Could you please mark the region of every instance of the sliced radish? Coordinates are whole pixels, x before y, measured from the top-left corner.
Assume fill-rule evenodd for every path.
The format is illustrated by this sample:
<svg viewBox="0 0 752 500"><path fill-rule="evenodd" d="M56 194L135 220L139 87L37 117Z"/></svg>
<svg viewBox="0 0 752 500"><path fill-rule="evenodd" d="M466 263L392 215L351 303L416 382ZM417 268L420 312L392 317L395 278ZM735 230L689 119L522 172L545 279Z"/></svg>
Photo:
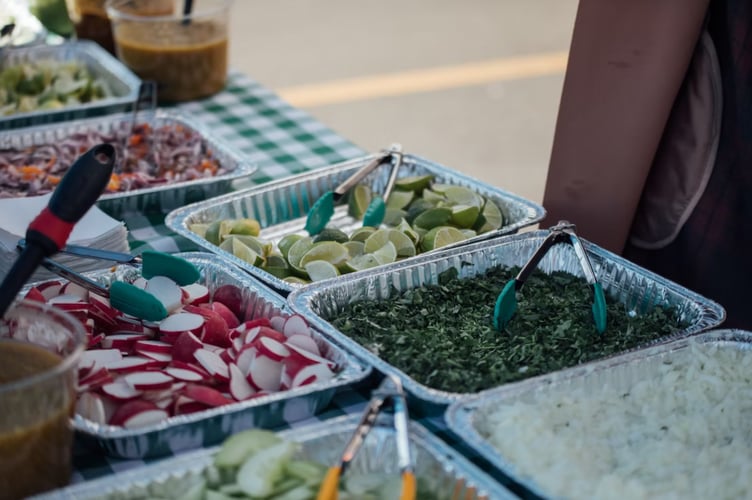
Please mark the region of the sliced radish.
<svg viewBox="0 0 752 500"><path fill-rule="evenodd" d="M104 403L101 397L97 394L86 392L88 393L81 394L76 403L75 410L77 414L86 419L101 425L106 425L108 421Z"/></svg>
<svg viewBox="0 0 752 500"><path fill-rule="evenodd" d="M234 356L234 351L232 348L229 348L218 351L218 353L220 357L224 362L228 364L232 362L234 362L235 357Z"/></svg>
<svg viewBox="0 0 752 500"><path fill-rule="evenodd" d="M109 299L105 298L91 292L89 296L89 301L92 307L92 311L96 311L104 318L105 318L114 325L117 325L117 319L120 314L119 311L110 305Z"/></svg>
<svg viewBox="0 0 752 500"><path fill-rule="evenodd" d="M307 335L299 334L295 334L290 336L285 343L287 345L294 345L309 352L318 356L322 355L321 354L319 348L312 336Z"/></svg>
<svg viewBox="0 0 752 500"><path fill-rule="evenodd" d="M210 379L211 375L204 369L196 364L195 358L192 363L183 362L178 360L172 359L174 360L170 363L170 367L171 367L194 371L202 376L206 380Z"/></svg>
<svg viewBox="0 0 752 500"><path fill-rule="evenodd" d="M269 319L269 326L274 329L280 332L284 332L284 326L287 319L283 316L274 316Z"/></svg>
<svg viewBox="0 0 752 500"><path fill-rule="evenodd" d="M259 355L253 359L250 366L249 375L251 383L259 389L270 391L278 391L281 384L281 376L283 365L280 361L276 361L266 356Z"/></svg>
<svg viewBox="0 0 752 500"><path fill-rule="evenodd" d="M112 383L114 379L112 375L106 368L101 367L90 371L86 376L80 377L78 381L78 391L81 392L97 389L106 384Z"/></svg>
<svg viewBox="0 0 752 500"><path fill-rule="evenodd" d="M228 306L219 301L215 301L210 304L211 309L220 315L225 321L229 329L237 327L240 323L237 316L232 311Z"/></svg>
<svg viewBox="0 0 752 500"><path fill-rule="evenodd" d="M217 353L202 348L195 351L194 356L201 366L213 376L220 380L225 381L229 381L229 370L227 365L220 357Z"/></svg>
<svg viewBox="0 0 752 500"><path fill-rule="evenodd" d="M121 314L115 318L116 325L113 331L123 332L144 333L145 328L141 321L137 319L128 317Z"/></svg>
<svg viewBox="0 0 752 500"><path fill-rule="evenodd" d="M229 308L240 322L246 317L243 308L243 294L240 288L232 284L226 284L220 286L214 291L212 299L214 301L220 302Z"/></svg>
<svg viewBox="0 0 752 500"><path fill-rule="evenodd" d="M194 355L195 351L203 347L203 343L192 333L188 331L184 331L178 336L173 345L171 352L173 359L189 363L195 360Z"/></svg>
<svg viewBox="0 0 752 500"><path fill-rule="evenodd" d="M181 395L174 399L173 412L176 415L184 415L204 411L212 407L203 403Z"/></svg>
<svg viewBox="0 0 752 500"><path fill-rule="evenodd" d="M181 312L169 316L160 322L159 327L160 333L164 335L178 335L183 332L190 332L195 335L199 335L205 323L205 318L198 314L187 312Z"/></svg>
<svg viewBox="0 0 752 500"><path fill-rule="evenodd" d="M145 340L149 338L145 334L133 333L121 333L119 334L107 335L101 342L103 348L110 349L118 349L126 353L131 351L138 340Z"/></svg>
<svg viewBox="0 0 752 500"><path fill-rule="evenodd" d="M26 300L30 300L44 303L47 300L40 290L36 287L31 287L27 292L24 297Z"/></svg>
<svg viewBox="0 0 752 500"><path fill-rule="evenodd" d="M119 401L125 401L134 399L142 395L142 391L136 389L120 377L113 382L105 385L101 387L101 391L108 396Z"/></svg>
<svg viewBox="0 0 752 500"><path fill-rule="evenodd" d="M310 336L311 332L307 322L300 314L293 314L286 319L282 331L287 338L293 335L306 335Z"/></svg>
<svg viewBox="0 0 752 500"><path fill-rule="evenodd" d="M201 382L206 379L198 372L194 370L174 367L168 367L164 369L165 373L177 380L188 382Z"/></svg>
<svg viewBox="0 0 752 500"><path fill-rule="evenodd" d="M138 351L134 351L143 356L158 362L165 366L172 361L172 354L167 354L156 352L144 351L142 352Z"/></svg>
<svg viewBox="0 0 752 500"><path fill-rule="evenodd" d="M262 336L257 341L257 347L260 355L264 355L269 357L275 361L280 361L290 355L290 350L282 343L270 337Z"/></svg>
<svg viewBox="0 0 752 500"><path fill-rule="evenodd" d="M287 347L291 353L291 357L298 355L303 358L303 363L307 365L310 364L317 364L315 363L326 364L332 371L337 367L335 362L320 356L314 354L293 344L288 344Z"/></svg>
<svg viewBox="0 0 752 500"><path fill-rule="evenodd" d="M133 347L134 351L142 353L147 352L159 353L164 354L170 354L174 347L173 345L165 342L153 340L148 340L142 339L136 341Z"/></svg>
<svg viewBox="0 0 752 500"><path fill-rule="evenodd" d="M152 359L141 356L128 356L118 361L114 361L107 364L106 367L110 371L118 373L131 373L131 372L157 368L161 367L163 363Z"/></svg>
<svg viewBox="0 0 752 500"><path fill-rule="evenodd" d="M214 345L220 347L228 347L232 344L229 335L229 328L226 322L222 316L214 310L202 307L197 307L195 313L203 316L205 320L204 330L201 339L204 343ZM192 306L185 306L187 308Z"/></svg>
<svg viewBox="0 0 752 500"><path fill-rule="evenodd" d="M93 368L103 367L107 367L111 364L119 361L123 359L122 353L117 349L96 349L94 350L88 350L83 352L80 358L79 365L83 367L86 366Z"/></svg>
<svg viewBox="0 0 752 500"><path fill-rule="evenodd" d="M71 295L78 296L81 300L85 301L89 301L89 290L73 282L69 282L64 284L60 291L61 295Z"/></svg>
<svg viewBox="0 0 752 500"><path fill-rule="evenodd" d="M310 384L317 382L326 381L330 380L334 375L333 373L326 364L318 363L317 364L309 365L302 368L295 374L292 380L291 388L295 388Z"/></svg>
<svg viewBox="0 0 752 500"><path fill-rule="evenodd" d="M142 427L155 424L167 418L169 415L166 411L156 406L153 402L142 400L134 400L126 403L116 410L110 421L110 425L119 426L130 429Z"/></svg>
<svg viewBox="0 0 752 500"><path fill-rule="evenodd" d="M255 341L261 337L268 337L277 341L283 344L287 339L284 334L278 331L273 328L264 326L259 326L249 329L246 333L246 335L244 340L246 344L251 343Z"/></svg>
<svg viewBox="0 0 752 500"><path fill-rule="evenodd" d="M257 355L258 351L256 347L252 345L248 345L240 351L237 356L235 360L235 364L239 367L242 373L247 376L249 374L252 361Z"/></svg>
<svg viewBox="0 0 752 500"><path fill-rule="evenodd" d="M55 280L46 282L40 283L37 287L47 301L59 295L63 284L62 282Z"/></svg>
<svg viewBox="0 0 752 500"><path fill-rule="evenodd" d="M184 303L189 304L199 304L208 302L209 298L209 289L205 285L197 283L182 286L183 293L185 291Z"/></svg>
<svg viewBox="0 0 752 500"><path fill-rule="evenodd" d="M93 335L88 339L87 344L87 348L90 349L100 345L105 336L103 333L98 333L100 334Z"/></svg>
<svg viewBox="0 0 752 500"><path fill-rule="evenodd" d="M256 392L248 382L238 366L234 364L229 365L230 376L229 391L231 395L235 400L240 401L245 400Z"/></svg>
<svg viewBox="0 0 752 500"><path fill-rule="evenodd" d="M222 406L223 405L232 403L232 400L228 399L215 389L205 386L194 384L187 384L185 388L181 392L181 394L193 400L212 407Z"/></svg>
<svg viewBox="0 0 752 500"><path fill-rule="evenodd" d="M145 391L151 391L162 390L171 387L175 380L169 375L159 371L142 371L140 372L133 372L124 376L123 379L136 390Z"/></svg>
<svg viewBox="0 0 752 500"><path fill-rule="evenodd" d="M176 282L169 278L164 276L155 276L149 279L144 290L153 295L164 305L165 309L169 312L175 311L182 306L182 290Z"/></svg>

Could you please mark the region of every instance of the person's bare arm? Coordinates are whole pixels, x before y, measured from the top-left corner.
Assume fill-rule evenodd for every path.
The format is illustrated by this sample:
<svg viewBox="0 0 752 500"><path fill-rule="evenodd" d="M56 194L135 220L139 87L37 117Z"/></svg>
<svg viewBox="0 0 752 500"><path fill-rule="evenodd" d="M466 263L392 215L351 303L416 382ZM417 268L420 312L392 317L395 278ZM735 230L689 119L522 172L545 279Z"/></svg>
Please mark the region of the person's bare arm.
<svg viewBox="0 0 752 500"><path fill-rule="evenodd" d="M699 36L709 0L581 0L577 14L557 122L543 203L548 213L543 225L547 227L563 219L575 223L580 235L615 252L622 251L651 164L674 100L680 87Z"/></svg>

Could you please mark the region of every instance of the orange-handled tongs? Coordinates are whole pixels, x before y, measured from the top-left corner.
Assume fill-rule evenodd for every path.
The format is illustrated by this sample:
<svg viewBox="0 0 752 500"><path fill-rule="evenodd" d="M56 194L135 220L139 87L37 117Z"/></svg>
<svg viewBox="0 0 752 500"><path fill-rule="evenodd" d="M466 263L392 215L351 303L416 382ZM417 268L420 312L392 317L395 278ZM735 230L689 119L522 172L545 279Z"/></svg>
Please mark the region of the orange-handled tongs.
<svg viewBox="0 0 752 500"><path fill-rule="evenodd" d="M371 399L354 433L345 448L339 463L328 470L317 496L317 500L337 500L340 478L346 471L349 464L354 458L369 432L373 427L380 412L391 403L392 409L398 460L402 481L400 500L414 500L416 496L416 482L410 448L408 426L407 404L400 380L391 376L386 376L377 389L373 391Z"/></svg>

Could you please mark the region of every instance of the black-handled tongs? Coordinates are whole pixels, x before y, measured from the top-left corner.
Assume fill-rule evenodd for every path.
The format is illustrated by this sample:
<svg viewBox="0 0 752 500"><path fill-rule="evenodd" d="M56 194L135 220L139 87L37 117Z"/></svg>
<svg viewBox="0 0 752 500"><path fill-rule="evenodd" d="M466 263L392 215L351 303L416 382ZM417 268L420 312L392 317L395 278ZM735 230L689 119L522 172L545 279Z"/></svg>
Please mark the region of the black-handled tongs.
<svg viewBox="0 0 752 500"><path fill-rule="evenodd" d="M355 431L346 446L339 464L330 467L322 483L317 496L317 500L336 500L338 496L338 489L340 479L364 442L366 437L375 424L379 413L391 403L393 414L399 468L402 476L402 487L399 500L414 500L416 496L416 482L410 447L409 438L407 404L400 380L392 376L387 376L381 383L377 389L372 392L372 397Z"/></svg>
<svg viewBox="0 0 752 500"><path fill-rule="evenodd" d="M593 302L592 309L593 317L596 328L599 333L605 331L607 319L607 309L604 292L594 273L592 266L581 241L575 232L575 225L565 221L561 221L550 229L550 233L514 279L508 282L498 297L495 305L493 322L496 329L501 330L509 323L517 309L516 292L522 287L529 276L552 246L562 243L568 244L572 246L577 256L586 279L593 291Z"/></svg>

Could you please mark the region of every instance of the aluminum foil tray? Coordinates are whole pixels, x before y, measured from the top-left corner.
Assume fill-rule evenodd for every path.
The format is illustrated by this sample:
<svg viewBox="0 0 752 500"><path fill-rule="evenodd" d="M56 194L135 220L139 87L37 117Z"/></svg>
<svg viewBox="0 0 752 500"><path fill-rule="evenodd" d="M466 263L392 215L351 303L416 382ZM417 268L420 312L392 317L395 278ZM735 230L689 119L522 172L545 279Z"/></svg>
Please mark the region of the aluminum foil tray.
<svg viewBox="0 0 752 500"><path fill-rule="evenodd" d="M288 234L296 233L307 235L304 227L308 210L325 192L333 189L360 168L378 155L372 155L284 179L177 209L166 217L166 226L205 249L222 255L283 294L306 286L286 282L259 268L255 267L212 244L190 231L189 226L195 223L205 223L220 219L249 217L257 219L262 227L261 238L275 243ZM485 233L456 244L457 246L488 239L499 235L515 233L522 228L536 224L544 218L545 214L543 207L499 188L494 187L435 163L417 156L405 154L397 177L433 174L437 182L467 187L507 208L510 221L498 230ZM355 219L347 214L346 199L343 204L338 205L328 227L339 228L348 233L361 226L362 222ZM378 194L384 191L390 171L389 167L380 167L363 180Z"/></svg>
<svg viewBox="0 0 752 500"><path fill-rule="evenodd" d="M233 180L251 175L256 171L256 167L246 162L242 154L223 140L215 136L210 130L197 120L181 112L173 110L158 109L149 111L140 111L136 118L138 123L147 123L153 128L168 125L179 125L196 132L204 139L214 155L229 172L222 175L189 181L166 183L151 187L115 193L105 193L98 199L98 206L116 218L126 212L167 212L177 207L224 193L230 189ZM131 127L133 120L133 113L120 113L101 117L17 129L0 134L0 150L7 148L17 148L53 144L75 133L88 132L106 133Z"/></svg>
<svg viewBox="0 0 752 500"><path fill-rule="evenodd" d="M94 42L83 40L67 42L59 45L40 45L16 48L6 48L0 52L0 67L41 60L78 61L86 65L94 77L102 78L112 91L114 96L92 102L53 110L46 109L4 116L0 116L0 131L8 129L83 118L125 111L131 108L137 97L141 80L122 63Z"/></svg>
<svg viewBox="0 0 752 500"><path fill-rule="evenodd" d="M505 459L495 447L490 444L484 430L484 413L491 409L540 394L564 394L571 389L597 390L607 384L616 390L627 389L634 383L658 375L662 365L676 358L689 348L691 341L714 345L726 349L740 349L752 356L752 333L739 330L713 330L689 337L678 339L635 352L628 353L586 366L577 367L542 377L536 380L531 379L482 392L454 403L447 408L446 419L449 429L466 442L474 452L489 462L500 473L541 498L551 496L540 489L534 478L520 477L514 464ZM515 428L509 428L510 440L515 437Z"/></svg>
<svg viewBox="0 0 752 500"><path fill-rule="evenodd" d="M454 267L461 278L483 275L488 269L499 266L510 267L524 265L550 232L541 230L508 236L415 258L412 262L391 265L380 270L365 272L316 283L290 294L288 301L294 310L303 314L328 337L342 343L381 372L398 376L408 392L425 411L432 413L468 394L440 391L418 383L403 371L389 364L333 327L324 317L334 317L347 303L362 300L382 300L402 291L430 284L437 284L439 274ZM606 293L625 305L628 310L639 314L659 305L676 307L681 319L689 324L687 328L657 342L685 336L715 327L725 319L725 311L720 305L642 268L598 246L582 240L594 270ZM581 267L572 248L567 245L554 245L537 267L547 273L560 270L582 277Z"/></svg>
<svg viewBox="0 0 752 500"><path fill-rule="evenodd" d="M499 484L416 422L410 422L409 431L416 467L416 477L428 479L438 498L444 499L483 500L502 500L516 498ZM218 448L211 448L185 454L176 458L168 459L143 467L72 486L32 498L39 499L86 499L117 498L122 500L160 496L157 492L171 491L170 485L179 482L188 481L197 476L210 465ZM348 439L356 427L359 416L344 416L280 432L284 438L294 440L302 444L300 456L327 465L337 462ZM394 433L392 428L378 424L369 434L349 470L353 472L398 472L395 458Z"/></svg>
<svg viewBox="0 0 752 500"><path fill-rule="evenodd" d="M87 444L92 444L108 455L124 458L142 458L169 455L181 451L219 443L229 434L250 427L269 428L306 419L325 409L338 389L363 380L371 373L371 368L345 349L314 331L314 337L323 355L336 362L341 369L332 380L313 384L191 414L171 417L156 425L130 430L120 427L101 425L76 415L72 422L79 438ZM201 282L209 288L211 293L221 285L232 284L243 289L243 305L247 318L287 316L291 313L284 300L270 289L215 255L197 252L175 254L195 264L201 274ZM115 279L127 280L139 276L139 269L124 265L114 271L106 270L83 273L94 280L106 284Z"/></svg>

